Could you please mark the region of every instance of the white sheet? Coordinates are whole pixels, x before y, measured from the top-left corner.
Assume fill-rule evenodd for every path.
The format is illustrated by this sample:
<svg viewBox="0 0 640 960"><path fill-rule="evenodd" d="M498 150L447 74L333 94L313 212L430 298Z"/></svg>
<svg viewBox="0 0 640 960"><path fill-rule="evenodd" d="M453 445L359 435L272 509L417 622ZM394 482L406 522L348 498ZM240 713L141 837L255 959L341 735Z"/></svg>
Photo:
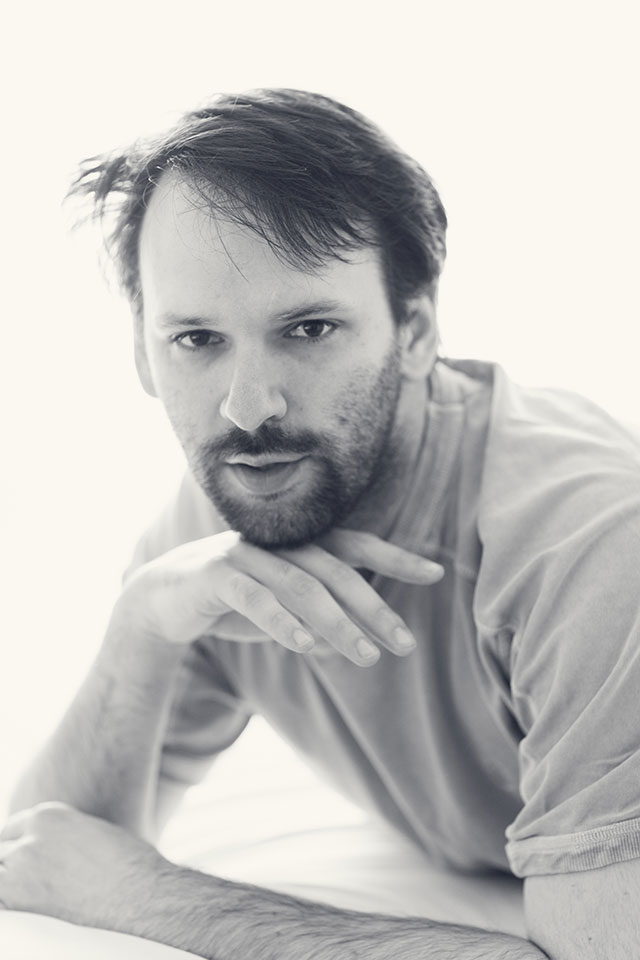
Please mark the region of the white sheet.
<svg viewBox="0 0 640 960"><path fill-rule="evenodd" d="M193 960L194 955L159 944L122 934L76 926L53 918L17 912L0 912L0 954L4 960Z"/></svg>

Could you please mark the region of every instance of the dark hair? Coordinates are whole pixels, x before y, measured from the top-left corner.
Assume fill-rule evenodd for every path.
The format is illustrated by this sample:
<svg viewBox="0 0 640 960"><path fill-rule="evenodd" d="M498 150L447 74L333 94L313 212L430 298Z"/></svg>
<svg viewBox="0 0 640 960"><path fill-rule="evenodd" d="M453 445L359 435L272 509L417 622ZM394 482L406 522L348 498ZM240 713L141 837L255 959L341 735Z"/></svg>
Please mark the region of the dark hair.
<svg viewBox="0 0 640 960"><path fill-rule="evenodd" d="M343 258L351 250L367 244L379 246L390 302L397 321L402 320L406 298L424 292L434 293L445 258L446 215L437 192L427 173L363 115L326 97L314 93L285 89L266 89L239 95L221 95L205 108L186 114L175 127L156 139L136 141L129 149L84 160L68 195L91 198L93 215L107 228L107 248L121 283L135 310L141 307L138 249L140 229L150 195L164 172L173 171L194 186L212 212L250 228L267 240L279 257L296 266L315 268L331 257Z"/></svg>

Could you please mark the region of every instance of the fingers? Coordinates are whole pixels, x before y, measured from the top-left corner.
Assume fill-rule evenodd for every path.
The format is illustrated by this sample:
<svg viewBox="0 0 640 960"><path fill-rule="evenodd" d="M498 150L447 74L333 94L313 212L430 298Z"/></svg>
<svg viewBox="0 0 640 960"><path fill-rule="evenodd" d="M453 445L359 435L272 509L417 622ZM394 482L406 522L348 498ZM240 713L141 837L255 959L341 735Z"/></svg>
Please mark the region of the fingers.
<svg viewBox="0 0 640 960"><path fill-rule="evenodd" d="M233 610L245 617L265 634L289 649L301 652L309 651L314 643L313 638L294 615L279 602L269 588L251 576L240 570L228 567L220 570L217 576L216 590L219 597Z"/></svg>
<svg viewBox="0 0 640 960"><path fill-rule="evenodd" d="M371 665L379 659L379 651L367 636L362 625L341 602L332 589L332 585L321 562L312 563L307 556L307 547L290 554L286 551L279 552L281 563L272 565L266 575L266 583L282 600L291 611L311 626L313 630L326 640L337 650L357 665ZM349 579L358 578L366 588L370 589L355 572L341 564L343 574ZM377 607L382 602L377 598Z"/></svg>
<svg viewBox="0 0 640 960"><path fill-rule="evenodd" d="M438 582L444 574L444 568L439 564L396 545L383 540L371 533L335 528L317 541L319 545L352 567L365 569L404 582L429 585Z"/></svg>
<svg viewBox="0 0 640 960"><path fill-rule="evenodd" d="M310 650L314 642L312 637L303 626L304 622L353 662L359 665L373 664L379 657L379 651L365 635L361 627L347 614L325 586L318 579L287 559L251 547L236 556L237 566L244 561L248 572L235 570L225 583L218 582L217 591L222 598L274 639L290 649L302 652Z"/></svg>
<svg viewBox="0 0 640 960"><path fill-rule="evenodd" d="M365 633L396 655L407 655L415 649L416 643L407 626L398 614L389 607L375 590L354 570L332 555L321 548L313 545L293 551L279 551L279 556L286 560L294 562L314 579L325 585L331 599L332 607L340 611L344 619L358 628L350 637L345 631L345 637L356 642L356 662L374 662L379 658L371 652L377 648L371 644L358 643ZM333 638L323 633L329 641L335 644Z"/></svg>
<svg viewBox="0 0 640 960"><path fill-rule="evenodd" d="M250 545L244 545L234 556L235 566L243 569L248 576L259 581L287 610L355 664L362 666L373 664L379 659L379 650L371 638L399 656L409 653L415 648L415 643L402 619L392 610L355 570L321 548L314 545L293 550L268 553Z"/></svg>
<svg viewBox="0 0 640 960"><path fill-rule="evenodd" d="M311 630L358 666L374 664L380 657L379 644L400 657L409 653L417 646L405 623L354 568L361 567L410 583L428 585L437 582L445 572L442 566L368 533L346 530L334 530L321 539L322 546L314 544L290 550L267 551L242 541L232 545L222 564L216 563L216 597L234 614L249 621L257 630L289 649L299 652L309 652L314 642Z"/></svg>

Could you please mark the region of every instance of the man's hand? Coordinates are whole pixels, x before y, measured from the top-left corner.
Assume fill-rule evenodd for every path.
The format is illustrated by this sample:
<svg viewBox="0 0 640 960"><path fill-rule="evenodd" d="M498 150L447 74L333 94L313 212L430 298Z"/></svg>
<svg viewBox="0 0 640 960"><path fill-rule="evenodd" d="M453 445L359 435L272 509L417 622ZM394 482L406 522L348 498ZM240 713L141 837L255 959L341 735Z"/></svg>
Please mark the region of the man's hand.
<svg viewBox="0 0 640 960"><path fill-rule="evenodd" d="M298 653L310 651L318 635L357 665L370 665L380 657L376 644L398 655L409 654L416 644L404 623L357 571L357 567L410 583L430 585L442 578L443 567L368 533L335 529L318 543L291 550L267 551L243 541L237 533L230 531L182 545L140 568L127 583L113 614L125 619L130 632L184 645L208 633L240 639L238 619L242 618L247 639L269 638Z"/></svg>
<svg viewBox="0 0 640 960"><path fill-rule="evenodd" d="M47 802L12 815L0 833L0 904L7 909L44 914L78 924L145 935L142 917L147 924L154 916L154 887L171 866L153 847L119 827L61 803Z"/></svg>

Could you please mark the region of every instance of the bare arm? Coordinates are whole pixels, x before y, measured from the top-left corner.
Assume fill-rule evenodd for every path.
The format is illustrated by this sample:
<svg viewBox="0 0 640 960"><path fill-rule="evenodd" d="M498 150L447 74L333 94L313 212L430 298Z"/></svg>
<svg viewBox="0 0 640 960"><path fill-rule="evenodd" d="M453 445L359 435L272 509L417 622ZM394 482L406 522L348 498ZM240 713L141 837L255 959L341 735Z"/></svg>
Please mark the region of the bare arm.
<svg viewBox="0 0 640 960"><path fill-rule="evenodd" d="M22 777L11 798L10 809L16 811L44 801L62 801L84 811L121 825L142 836L151 836L160 750L175 676L184 652L185 646L162 644L150 638L130 634L126 623L114 615L99 653L88 675L55 732Z"/></svg>
<svg viewBox="0 0 640 960"><path fill-rule="evenodd" d="M510 935L468 927L443 924L420 918L387 916L342 910L239 883L230 882L171 864L149 845L121 828L57 804L47 804L14 815L0 834L0 902L12 909L34 911L85 925L120 931L173 946L209 960L430 960L543 960L547 956L530 942ZM570 960L599 959L605 954L570 955Z"/></svg>
<svg viewBox="0 0 640 960"><path fill-rule="evenodd" d="M158 938L163 942L189 950L209 960L363 960L516 960L543 960L548 956L531 943L510 935L462 926L436 923L422 918L388 916L341 910L242 884L233 883L190 871L180 870L170 879L174 897L173 918L167 918Z"/></svg>
<svg viewBox="0 0 640 960"><path fill-rule="evenodd" d="M525 907L529 932L533 940L549 953L553 960L629 960L640 956L640 859L636 858L595 869L568 874L532 876L525 881Z"/></svg>

